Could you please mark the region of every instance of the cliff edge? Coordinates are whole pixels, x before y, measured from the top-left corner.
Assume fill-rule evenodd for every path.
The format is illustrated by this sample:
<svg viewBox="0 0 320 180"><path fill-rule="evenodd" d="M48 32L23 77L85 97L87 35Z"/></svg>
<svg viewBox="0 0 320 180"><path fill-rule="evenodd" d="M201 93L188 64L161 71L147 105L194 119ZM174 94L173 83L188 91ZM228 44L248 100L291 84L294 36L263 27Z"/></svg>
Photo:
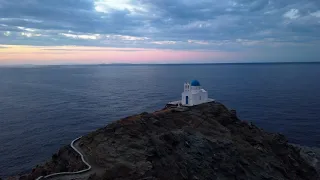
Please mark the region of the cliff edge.
<svg viewBox="0 0 320 180"><path fill-rule="evenodd" d="M223 104L212 102L191 107L172 108L168 107L153 113L143 113L125 118L108 125L81 138L79 144L85 155L105 171L100 175L92 175L89 179L95 180L110 179L124 180L129 179L135 180L140 179L148 180L187 179L201 180L206 179L239 179L248 180L252 179L271 180L287 179L292 180L316 180L320 179L319 173L316 169L317 164L311 163L302 155L300 148L290 145L285 137L280 134L269 133L252 124L238 119L235 111L230 111ZM30 174L19 179L33 179L36 174ZM82 166L78 164L75 168L67 167L71 169L77 169ZM55 159L59 159L59 155ZM35 168L34 172L38 172Z"/></svg>

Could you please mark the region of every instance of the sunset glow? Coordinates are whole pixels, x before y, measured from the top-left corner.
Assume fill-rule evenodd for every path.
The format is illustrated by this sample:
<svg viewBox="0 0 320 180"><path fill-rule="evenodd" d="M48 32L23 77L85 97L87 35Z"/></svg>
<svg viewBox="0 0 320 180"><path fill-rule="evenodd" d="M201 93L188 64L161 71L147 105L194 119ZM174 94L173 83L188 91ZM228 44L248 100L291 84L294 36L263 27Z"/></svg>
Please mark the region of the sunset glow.
<svg viewBox="0 0 320 180"><path fill-rule="evenodd" d="M4 46L0 50L0 64L20 64L23 62L34 64L76 64L117 63L163 63L200 62L207 62L213 60L231 60L241 55L234 53L203 51L193 51L171 50L152 49L134 48L115 48L93 47L83 47L61 46L44 47L30 46L15 46L12 45L8 46ZM201 58L201 61L197 60Z"/></svg>
<svg viewBox="0 0 320 180"><path fill-rule="evenodd" d="M42 1L30 0L26 1L2 0L0 4L0 65L15 64L80 64L103 63L205 63L228 62L293 62L320 61L320 51L316 48L320 46L320 7L318 1L312 0L305 2L296 0L283 2L272 0L248 1L213 1L201 0L197 1L185 0L164 0L160 1L154 0L122 0Z"/></svg>

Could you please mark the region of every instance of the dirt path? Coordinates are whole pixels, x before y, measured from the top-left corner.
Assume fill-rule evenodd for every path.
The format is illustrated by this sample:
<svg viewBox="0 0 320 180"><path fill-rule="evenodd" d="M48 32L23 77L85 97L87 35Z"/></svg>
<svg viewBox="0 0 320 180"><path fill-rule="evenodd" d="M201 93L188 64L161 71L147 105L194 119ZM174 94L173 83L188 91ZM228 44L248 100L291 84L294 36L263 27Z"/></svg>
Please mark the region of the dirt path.
<svg viewBox="0 0 320 180"><path fill-rule="evenodd" d="M80 180L84 180L88 179L90 175L94 174L99 175L103 175L104 171L104 169L97 165L94 160L86 156L84 152L82 150L79 145L81 137L79 137L71 142L71 147L80 155L83 162L87 165L87 169L82 170L77 172L66 172L56 173L45 176L38 177L36 180Z"/></svg>

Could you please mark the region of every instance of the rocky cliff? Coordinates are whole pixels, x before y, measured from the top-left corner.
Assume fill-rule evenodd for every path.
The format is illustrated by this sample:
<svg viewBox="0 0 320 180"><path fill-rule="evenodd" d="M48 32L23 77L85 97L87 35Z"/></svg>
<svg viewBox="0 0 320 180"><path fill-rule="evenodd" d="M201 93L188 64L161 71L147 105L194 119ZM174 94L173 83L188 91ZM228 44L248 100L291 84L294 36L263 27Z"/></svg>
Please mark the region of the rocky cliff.
<svg viewBox="0 0 320 180"><path fill-rule="evenodd" d="M219 103L209 103L189 108L168 108L152 113L144 113L124 118L85 136L81 140L81 147L85 154L105 170L101 176L93 175L89 179L98 180L116 179L120 180L129 179L135 180L140 179L164 179L192 179L196 180L209 179L240 179L247 180L251 179L274 180L282 179L295 180L319 180L320 176L316 169L317 164L311 163L303 155L299 148L290 145L285 137L280 134L268 133L252 124L238 119L235 111L230 111L223 105ZM72 170L79 169L83 164L79 162L77 163L63 162L69 165L68 168ZM33 177L32 173L24 178ZM60 158L59 154L54 158ZM41 172L45 174L50 171ZM35 167L34 171L39 170Z"/></svg>
<svg viewBox="0 0 320 180"><path fill-rule="evenodd" d="M33 180L40 176L44 176L49 174L61 172L72 172L81 170L86 168L86 164L82 163L80 155L75 152L71 147L72 146L68 145L63 147L58 151L58 152L52 155L51 159L47 162L41 165L39 165L33 168L29 174L12 177L8 178L11 180Z"/></svg>

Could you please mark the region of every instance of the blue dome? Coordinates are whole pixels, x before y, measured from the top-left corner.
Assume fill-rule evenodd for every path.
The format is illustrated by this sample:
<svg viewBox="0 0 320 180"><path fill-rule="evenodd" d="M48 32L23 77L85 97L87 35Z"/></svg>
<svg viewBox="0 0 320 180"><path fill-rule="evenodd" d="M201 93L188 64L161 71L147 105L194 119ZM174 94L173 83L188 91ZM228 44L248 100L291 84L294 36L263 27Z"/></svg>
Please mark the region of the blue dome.
<svg viewBox="0 0 320 180"><path fill-rule="evenodd" d="M191 82L191 86L200 86L200 85L199 81L195 80L194 80L192 81Z"/></svg>

